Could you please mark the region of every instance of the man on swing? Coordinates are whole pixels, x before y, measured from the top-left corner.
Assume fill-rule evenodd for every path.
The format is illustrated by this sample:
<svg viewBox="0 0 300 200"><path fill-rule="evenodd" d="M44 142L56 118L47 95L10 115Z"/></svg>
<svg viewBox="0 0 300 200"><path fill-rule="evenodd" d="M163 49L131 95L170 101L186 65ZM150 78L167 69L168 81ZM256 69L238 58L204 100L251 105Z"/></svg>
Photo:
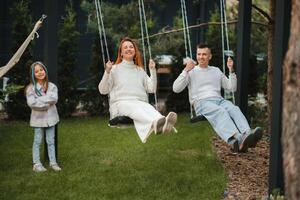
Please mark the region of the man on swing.
<svg viewBox="0 0 300 200"><path fill-rule="evenodd" d="M246 152L250 148L254 148L262 136L262 130L258 127L254 129L251 129L245 117L237 105L236 107L232 102L225 99L221 96L221 88L232 91L236 91L237 85L237 79L233 67L233 60L229 57L227 61L227 66L229 70L229 79L224 75L219 68L208 65L212 57L211 50L206 44L199 44L197 47L197 52L196 56L198 64L196 65L191 59L187 62L186 66L182 72L178 77L173 84L173 91L177 93L181 92L187 85L189 89L189 99L191 104L195 109L196 115L203 115L209 122L215 131L224 141L232 146L234 152Z"/></svg>

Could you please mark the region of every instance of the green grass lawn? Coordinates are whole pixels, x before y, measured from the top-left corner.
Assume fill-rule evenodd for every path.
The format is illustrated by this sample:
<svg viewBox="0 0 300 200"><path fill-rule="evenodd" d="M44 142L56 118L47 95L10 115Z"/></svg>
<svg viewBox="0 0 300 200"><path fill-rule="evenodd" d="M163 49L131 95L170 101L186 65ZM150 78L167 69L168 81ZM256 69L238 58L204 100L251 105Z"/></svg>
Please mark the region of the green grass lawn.
<svg viewBox="0 0 300 200"><path fill-rule="evenodd" d="M133 127L126 129L109 128L107 124L108 118L79 118L64 120L59 123L58 144L58 161L63 170L57 173L49 169L48 163L44 163L48 171L44 173L36 173L32 171L32 157L31 150L33 138L33 131L26 122L14 122L0 121L0 199L10 200L15 199L26 200L43 199L74 199L83 200L88 199L145 200L149 199L164 200L193 200L218 200L222 198L227 179L225 171L212 150L211 138L214 132L207 122L201 122L194 124L189 123L188 115L180 115L176 127L179 132L168 135L151 135L146 144L141 143ZM40 153L43 161L43 147Z"/></svg>

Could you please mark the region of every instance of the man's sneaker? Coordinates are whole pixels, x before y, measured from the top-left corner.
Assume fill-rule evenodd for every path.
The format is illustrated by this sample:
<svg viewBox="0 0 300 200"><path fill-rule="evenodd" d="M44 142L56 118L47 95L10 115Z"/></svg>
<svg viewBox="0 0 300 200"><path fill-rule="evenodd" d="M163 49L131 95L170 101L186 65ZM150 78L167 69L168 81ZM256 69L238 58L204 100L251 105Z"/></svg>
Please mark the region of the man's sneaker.
<svg viewBox="0 0 300 200"><path fill-rule="evenodd" d="M248 146L251 148L255 148L259 140L261 140L262 136L262 129L260 127L256 127L256 128L251 130L251 132L254 136L254 139L252 144Z"/></svg>
<svg viewBox="0 0 300 200"><path fill-rule="evenodd" d="M165 123L162 130L163 133L168 133L172 131L170 130L172 130L174 126L177 121L177 114L175 112L171 112L167 115Z"/></svg>
<svg viewBox="0 0 300 200"><path fill-rule="evenodd" d="M239 141L239 152L246 152L251 145L253 144L254 140L254 134L250 133L245 132L247 133L243 134L243 135Z"/></svg>
<svg viewBox="0 0 300 200"><path fill-rule="evenodd" d="M159 120L154 121L153 125L154 133L157 134L162 133L163 127L166 121L166 119L163 115L163 117L158 119Z"/></svg>
<svg viewBox="0 0 300 200"><path fill-rule="evenodd" d="M238 153L239 151L239 144L237 139L234 139L234 140L231 146L231 151L234 153Z"/></svg>
<svg viewBox="0 0 300 200"><path fill-rule="evenodd" d="M40 163L37 164L34 164L33 167L33 171L38 172L44 172L48 170Z"/></svg>
<svg viewBox="0 0 300 200"><path fill-rule="evenodd" d="M56 162L55 164L51 164L50 167L55 171L61 171L61 169Z"/></svg>

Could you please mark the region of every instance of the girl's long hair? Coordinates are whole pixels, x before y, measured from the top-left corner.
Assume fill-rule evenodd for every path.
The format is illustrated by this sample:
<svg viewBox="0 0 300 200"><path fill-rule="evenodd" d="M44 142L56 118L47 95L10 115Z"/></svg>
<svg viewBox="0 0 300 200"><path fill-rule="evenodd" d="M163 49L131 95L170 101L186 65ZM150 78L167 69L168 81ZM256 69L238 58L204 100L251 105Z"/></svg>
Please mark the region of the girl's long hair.
<svg viewBox="0 0 300 200"><path fill-rule="evenodd" d="M135 51L135 55L133 59L135 65L139 66L137 67L142 67L143 69L143 64L141 56L141 54L136 43L137 42L134 42L131 38L127 37L126 37L122 39L119 45L118 50L117 60L116 60L115 64L118 64L122 62L121 49L122 51L122 44L126 41L128 41L132 43L134 47Z"/></svg>
<svg viewBox="0 0 300 200"><path fill-rule="evenodd" d="M49 82L48 77L48 72L46 67L42 62L38 61L36 62L34 62L30 67L29 73L30 79L30 83L25 89L25 93L26 93L28 86L33 85L35 93L39 96L42 96L41 92L37 89L37 82L35 76L35 66L38 65L39 65L44 69L45 73L44 83L43 85L46 93L46 90L47 92Z"/></svg>

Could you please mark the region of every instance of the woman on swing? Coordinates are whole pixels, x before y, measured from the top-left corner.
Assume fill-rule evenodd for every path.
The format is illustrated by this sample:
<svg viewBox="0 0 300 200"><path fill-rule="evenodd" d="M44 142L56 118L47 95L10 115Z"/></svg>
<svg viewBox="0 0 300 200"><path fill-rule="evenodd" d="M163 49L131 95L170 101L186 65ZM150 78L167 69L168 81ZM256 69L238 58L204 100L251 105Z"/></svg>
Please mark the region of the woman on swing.
<svg viewBox="0 0 300 200"><path fill-rule="evenodd" d="M157 81L155 63L151 58L149 62L150 78L144 70L140 52L135 42L127 37L121 41L119 45L117 59L115 63L107 61L104 74L100 82L98 87L101 94L109 94L110 112L110 117L113 118L119 116L127 116L133 120L135 128L142 142L145 143L152 132L156 134L161 133L170 133L177 120L177 113L171 112L165 117L158 112L153 106L148 103L148 97L147 93L156 93Z"/></svg>

